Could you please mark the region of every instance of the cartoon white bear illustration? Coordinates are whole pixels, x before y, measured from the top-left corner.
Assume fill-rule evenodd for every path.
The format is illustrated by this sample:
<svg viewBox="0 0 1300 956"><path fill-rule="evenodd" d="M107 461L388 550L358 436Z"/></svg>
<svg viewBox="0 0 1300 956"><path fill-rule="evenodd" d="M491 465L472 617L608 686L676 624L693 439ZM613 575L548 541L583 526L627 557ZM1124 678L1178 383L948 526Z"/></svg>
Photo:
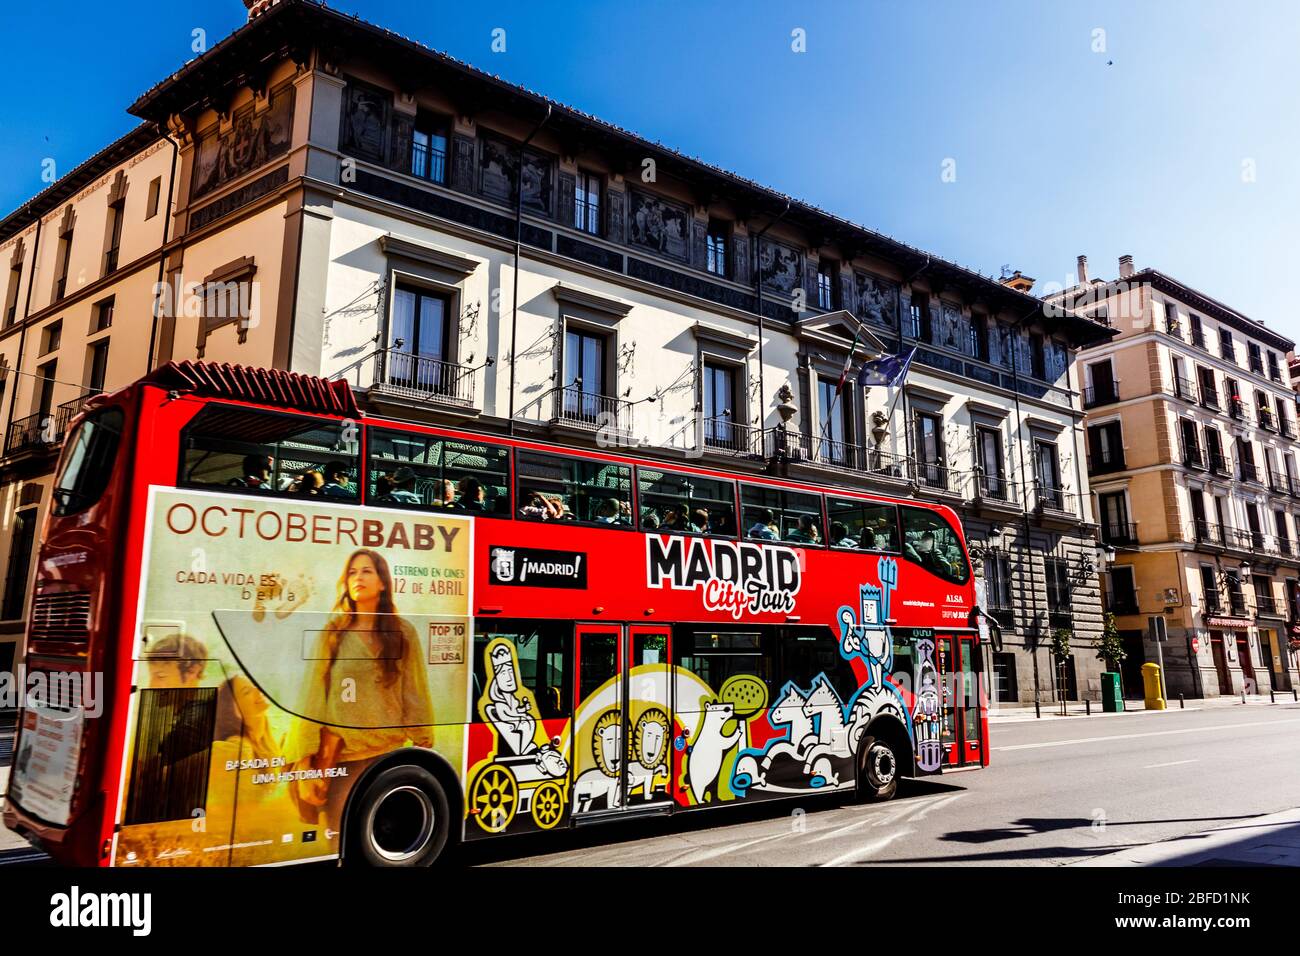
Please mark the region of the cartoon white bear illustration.
<svg viewBox="0 0 1300 956"><path fill-rule="evenodd" d="M738 727L729 735L723 734L723 726L734 717L734 707L731 703L713 702L705 704L702 722L692 741L687 768L687 778L691 792L697 803L704 803L706 794L715 786L725 754L743 738L743 729Z"/></svg>

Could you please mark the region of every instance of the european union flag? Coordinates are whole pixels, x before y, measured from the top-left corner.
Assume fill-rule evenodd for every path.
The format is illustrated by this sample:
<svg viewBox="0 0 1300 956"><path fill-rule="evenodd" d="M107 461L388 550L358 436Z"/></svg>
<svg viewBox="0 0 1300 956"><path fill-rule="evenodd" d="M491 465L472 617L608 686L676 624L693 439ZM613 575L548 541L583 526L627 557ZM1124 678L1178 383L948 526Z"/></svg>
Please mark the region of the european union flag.
<svg viewBox="0 0 1300 956"><path fill-rule="evenodd" d="M895 387L905 378L917 348L913 346L907 354L885 354L874 360L865 362L858 373L857 382L860 387L878 386Z"/></svg>

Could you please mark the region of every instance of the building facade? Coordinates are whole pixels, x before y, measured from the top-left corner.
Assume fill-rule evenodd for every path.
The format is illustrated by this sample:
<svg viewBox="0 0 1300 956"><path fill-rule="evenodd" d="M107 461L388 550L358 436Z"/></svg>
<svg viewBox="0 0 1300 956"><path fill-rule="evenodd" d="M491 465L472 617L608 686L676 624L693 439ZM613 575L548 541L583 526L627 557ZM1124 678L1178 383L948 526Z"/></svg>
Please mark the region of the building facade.
<svg viewBox="0 0 1300 956"><path fill-rule="evenodd" d="M1284 361L1294 342L1155 268L1137 271L1126 255L1114 281L1087 278L1086 258L1080 257L1079 284L1061 298L1118 330L1114 339L1086 350L1081 358L1088 437L1089 475L1103 540L1116 550L1108 575L1107 598L1126 646L1125 681L1131 693L1140 689L1140 665L1162 657L1170 695L1209 696L1290 690L1297 678L1296 621L1300 566L1300 474L1297 470L1296 400ZM1152 638L1153 618L1164 618L1168 638L1159 649Z"/></svg>
<svg viewBox="0 0 1300 956"><path fill-rule="evenodd" d="M92 388L117 388L165 361L193 358L278 367L350 381L365 408L400 418L540 437L580 447L616 443L662 460L701 459L739 473L774 473L839 486L948 502L960 512L985 584L987 610L1002 622L1003 645L986 660L1000 701L1096 696L1101 665L1091 647L1101 629L1097 530L1087 486L1078 350L1113 335L1103 324L1045 305L1018 274L1002 282L977 274L504 82L387 31L313 3L256 4L246 26L142 96L130 109L145 124L113 154L100 156L0 223L0 254L28 269L33 229L48 232L33 302L18 309L0 344L10 370L3 411L15 419L48 422L51 410ZM127 164L123 236L138 229L141 293L125 291L124 265L78 287L75 302L50 297L65 255L100 255L71 242L61 223L113 207L110 193L88 189L147 151L169 169L159 188L165 215L145 217L131 205L153 181ZM43 441L23 471L6 472L4 559L15 588L4 626L21 635L31 548L13 528L17 509L41 518L56 441ZM71 312L117 296L105 374L42 373L47 356L75 359L98 342ZM917 347L905 388L856 388L852 376L866 359ZM1050 636L1058 630L1073 636L1073 655L1058 668L1049 659ZM47 351L49 326L71 329ZM56 380L48 403L32 383Z"/></svg>

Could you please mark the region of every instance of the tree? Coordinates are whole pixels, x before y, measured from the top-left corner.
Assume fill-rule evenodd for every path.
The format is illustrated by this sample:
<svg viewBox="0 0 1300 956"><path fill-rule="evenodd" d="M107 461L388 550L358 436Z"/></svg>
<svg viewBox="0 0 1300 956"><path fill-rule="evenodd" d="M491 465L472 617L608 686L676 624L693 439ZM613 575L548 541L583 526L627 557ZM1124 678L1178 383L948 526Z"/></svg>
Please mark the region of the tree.
<svg viewBox="0 0 1300 956"><path fill-rule="evenodd" d="M1066 628L1058 628L1052 635L1051 653L1054 659L1058 664L1064 661L1069 657L1071 652L1070 647L1071 631Z"/></svg>
<svg viewBox="0 0 1300 956"><path fill-rule="evenodd" d="M1114 614L1109 612L1105 614L1103 630L1096 643L1097 657L1104 662L1110 671L1117 671L1120 665L1128 656L1118 631Z"/></svg>

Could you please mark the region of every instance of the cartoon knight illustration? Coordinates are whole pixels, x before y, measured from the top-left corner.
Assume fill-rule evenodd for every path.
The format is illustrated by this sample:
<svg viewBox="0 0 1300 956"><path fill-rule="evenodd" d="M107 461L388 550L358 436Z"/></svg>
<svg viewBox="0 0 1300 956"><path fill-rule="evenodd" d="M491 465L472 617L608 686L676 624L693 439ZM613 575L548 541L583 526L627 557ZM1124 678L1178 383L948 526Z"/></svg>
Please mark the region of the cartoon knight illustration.
<svg viewBox="0 0 1300 956"><path fill-rule="evenodd" d="M507 642L494 642L487 652L492 676L483 710L486 720L493 725L499 737L502 749L513 755L535 755L538 769L547 776L560 777L568 772L567 763L558 749L550 742L539 744L536 739L537 719L532 712L532 701L521 690L514 656Z"/></svg>
<svg viewBox="0 0 1300 956"><path fill-rule="evenodd" d="M877 564L880 586L864 584L860 586L860 614L855 620L854 609L848 606L840 607L838 615L841 631L841 652L846 658L861 657L867 665L868 681L854 701L848 724L848 740L851 750L856 753L859 742L867 726L882 713L891 713L905 724L909 723L902 697L896 687L885 679L893 665L893 637L889 628L891 596L898 584L898 564L894 558L881 557Z"/></svg>

